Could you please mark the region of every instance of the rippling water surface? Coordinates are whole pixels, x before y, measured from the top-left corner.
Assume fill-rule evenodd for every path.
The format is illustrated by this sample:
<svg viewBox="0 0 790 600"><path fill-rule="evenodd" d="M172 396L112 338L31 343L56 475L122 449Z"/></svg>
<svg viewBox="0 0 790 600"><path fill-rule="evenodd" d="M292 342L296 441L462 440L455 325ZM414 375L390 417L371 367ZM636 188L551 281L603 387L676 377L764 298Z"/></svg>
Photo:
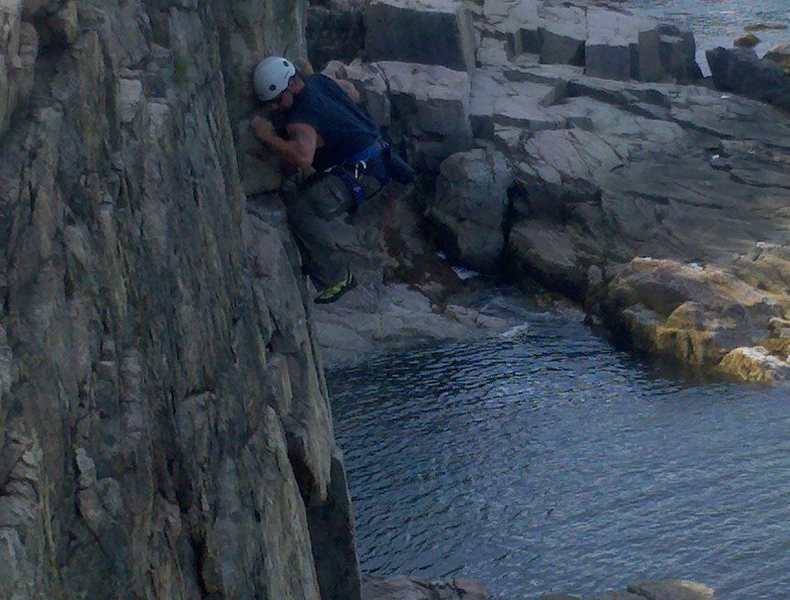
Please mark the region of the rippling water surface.
<svg viewBox="0 0 790 600"><path fill-rule="evenodd" d="M621 588L640 578L676 576L698 580L716 587L722 600L790 599L790 392L785 389L718 383L696 383L669 378L618 351L567 316L533 314L526 327L497 338L433 346L376 359L359 366L328 374L338 441L345 453L358 530L358 542L363 571L379 575L468 576L483 580L492 592L513 600L533 598L547 591L591 593L608 588Z"/></svg>
<svg viewBox="0 0 790 600"><path fill-rule="evenodd" d="M698 50L697 60L706 75L710 74L705 57L705 51L718 46L731 47L734 39L745 33L744 26L758 24L790 26L790 0L625 0L622 5L635 12L652 16L656 18L690 26L694 32ZM768 51L772 45L782 42L790 42L790 29L771 29L763 31L754 32L762 42L754 49L761 55Z"/></svg>

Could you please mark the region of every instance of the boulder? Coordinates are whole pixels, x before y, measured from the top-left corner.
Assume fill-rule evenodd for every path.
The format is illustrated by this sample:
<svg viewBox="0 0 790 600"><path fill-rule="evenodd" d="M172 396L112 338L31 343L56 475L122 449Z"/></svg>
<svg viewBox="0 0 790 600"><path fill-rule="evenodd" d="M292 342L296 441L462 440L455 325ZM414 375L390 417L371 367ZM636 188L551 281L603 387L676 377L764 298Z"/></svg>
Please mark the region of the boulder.
<svg viewBox="0 0 790 600"><path fill-rule="evenodd" d="M733 42L733 46L741 48L753 48L759 44L760 40L757 36L752 33L748 33L737 37Z"/></svg>
<svg viewBox="0 0 790 600"><path fill-rule="evenodd" d="M451 0L375 0L369 5L365 18L366 33L365 40L365 49L369 58L376 61L397 61L444 66L450 69L472 73L475 66L475 39L470 19L464 8L463 3Z"/></svg>
<svg viewBox="0 0 790 600"><path fill-rule="evenodd" d="M752 49L727 49L719 47L708 51L706 55L712 74L714 83L718 89L737 93L772 104L790 112L790 77L786 76L781 66L773 61L758 58Z"/></svg>
<svg viewBox="0 0 790 600"><path fill-rule="evenodd" d="M540 44L540 63L558 64L585 65L585 42L587 35L587 29L585 11L579 7L569 6L545 6L538 7L538 15L541 23L537 30Z"/></svg>
<svg viewBox="0 0 790 600"><path fill-rule="evenodd" d="M663 68L669 75L673 79L679 83L692 83L702 78L702 72L696 61L696 44L692 30L688 27L674 24L663 23L658 26L659 42L659 50Z"/></svg>
<svg viewBox="0 0 790 600"><path fill-rule="evenodd" d="M640 18L638 22L638 80L649 82L674 81L681 83L692 83L702 78L702 72L696 61L696 45L693 33L689 28L667 23L659 23L649 18Z"/></svg>
<svg viewBox="0 0 790 600"><path fill-rule="evenodd" d="M585 51L585 73L591 76L610 79L625 80L638 77L639 66L638 59L639 35L638 19L634 16L602 8L592 7L587 10L587 37Z"/></svg>
<svg viewBox="0 0 790 600"><path fill-rule="evenodd" d="M455 154L442 163L434 197L428 204L426 213L430 220L438 226L442 238L450 256L476 270L487 272L495 268L504 245L504 224L508 203L507 189L512 185L513 178L503 154L492 150L475 149L467 152Z"/></svg>
<svg viewBox="0 0 790 600"><path fill-rule="evenodd" d="M702 584L690 581L680 580L663 580L639 583L628 586L628 591L607 591L598 593L591 597L584 596L583 600L715 600L714 590ZM561 594L559 595L542 595L539 600L582 600L580 596Z"/></svg>
<svg viewBox="0 0 790 600"><path fill-rule="evenodd" d="M520 222L511 228L509 238L509 251L516 260L517 270L553 289L561 290L575 296L579 296L579 290L583 290L587 283L587 273L584 267L578 263L577 249L573 238L563 229L552 224L535 220Z"/></svg>
<svg viewBox="0 0 790 600"><path fill-rule="evenodd" d="M675 355L690 363L718 363L724 355L744 341L755 343L771 334L770 319L782 316L782 306L770 295L757 290L730 274L720 269L651 258L636 258L616 278L609 288L609 305L622 315L621 323L641 347L652 352Z"/></svg>
<svg viewBox="0 0 790 600"><path fill-rule="evenodd" d="M741 380L763 383L770 383L790 380L790 356L787 361L773 355L765 348L761 346L754 347L737 347L730 352L720 361L719 368L724 372L734 376Z"/></svg>
<svg viewBox="0 0 790 600"><path fill-rule="evenodd" d="M703 584L685 580L666 580L662 581L652 581L633 584L628 586L628 591L642 596L650 600L715 600L715 593L713 589Z"/></svg>
<svg viewBox="0 0 790 600"><path fill-rule="evenodd" d="M765 54L763 58L770 60L780 65L784 70L786 74L790 73L790 43L786 43L782 44L777 44L771 47L771 49Z"/></svg>

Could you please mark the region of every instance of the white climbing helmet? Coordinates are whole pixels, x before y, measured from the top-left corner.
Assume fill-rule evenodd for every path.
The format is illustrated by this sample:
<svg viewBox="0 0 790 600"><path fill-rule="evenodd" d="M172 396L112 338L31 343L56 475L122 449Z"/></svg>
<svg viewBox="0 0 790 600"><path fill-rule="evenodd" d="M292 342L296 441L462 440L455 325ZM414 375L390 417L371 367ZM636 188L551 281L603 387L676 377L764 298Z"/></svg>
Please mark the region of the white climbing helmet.
<svg viewBox="0 0 790 600"><path fill-rule="evenodd" d="M287 88L290 78L296 74L296 70L293 64L283 57L272 56L263 59L257 66L254 73L254 89L259 98L263 102L268 102L275 98Z"/></svg>

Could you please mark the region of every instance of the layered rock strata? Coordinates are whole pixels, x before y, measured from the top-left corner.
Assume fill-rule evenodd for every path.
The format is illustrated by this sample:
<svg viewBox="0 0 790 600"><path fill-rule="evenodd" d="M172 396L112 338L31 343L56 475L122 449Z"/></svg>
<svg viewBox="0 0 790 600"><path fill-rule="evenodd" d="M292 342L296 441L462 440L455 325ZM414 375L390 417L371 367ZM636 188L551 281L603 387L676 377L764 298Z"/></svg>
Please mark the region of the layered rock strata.
<svg viewBox="0 0 790 600"><path fill-rule="evenodd" d="M401 55L415 62L331 63L328 70L354 79L380 120L403 145L414 163L431 172L449 170L469 152L503 152L515 182L509 191L506 222L499 240L507 249L505 265L580 300L641 349L675 356L690 364L717 364L735 348L761 347L783 365L789 355L786 335L770 323L789 318L790 251L788 241L790 198L790 125L784 115L770 106L700 86L678 84L698 77L691 34L669 24L655 24L607 7L555 6L532 0L488 0L464 5L475 23L475 68L470 72L430 64L431 54L415 58L411 47ZM428 200L428 214L448 232L448 250L469 266L482 267L474 247L479 241L458 224L480 221L479 213L490 199L487 192L476 192L478 200L447 205L442 185L435 200ZM427 16L404 1L401 10L424 23ZM553 12L573 9L575 15L554 26ZM785 369L772 367L766 378L780 378ZM740 363L761 353L738 351ZM584 46L584 62L575 59L579 43ZM759 361L737 372L760 371ZM493 166L481 180L499 178ZM733 358L720 365L732 371ZM398 56L396 46L386 56ZM575 35L566 30L576 23Z"/></svg>
<svg viewBox="0 0 790 600"><path fill-rule="evenodd" d="M244 191L270 190L280 181L276 171L245 151L245 122L252 103L247 87L251 68L264 52L286 48L303 54L305 2L280 2L28 1L14 0L0 4L0 215L2 315L0 337L0 596L11 598L255 598L317 600L359 598L360 587L342 459L333 441L331 414L295 247L288 233L247 211Z"/></svg>

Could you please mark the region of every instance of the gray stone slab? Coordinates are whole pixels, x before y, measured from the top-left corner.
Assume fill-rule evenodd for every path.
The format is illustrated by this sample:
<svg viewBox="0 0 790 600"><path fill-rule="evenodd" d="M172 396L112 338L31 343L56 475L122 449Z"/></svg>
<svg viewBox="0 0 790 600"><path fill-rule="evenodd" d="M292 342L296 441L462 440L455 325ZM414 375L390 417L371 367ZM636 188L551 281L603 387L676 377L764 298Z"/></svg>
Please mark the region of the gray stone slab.
<svg viewBox="0 0 790 600"><path fill-rule="evenodd" d="M530 131L561 128L567 126L564 117L547 111L546 107L552 105L561 95L561 90L556 83L538 83L526 80L511 81L497 69L490 68L485 70L479 70L473 79L469 113L475 137L492 140L496 126L517 127Z"/></svg>
<svg viewBox="0 0 790 600"><path fill-rule="evenodd" d="M608 79L627 80L638 75L638 46L639 40L638 21L636 17L607 9L592 7L587 10L587 39L585 49L585 61L586 75Z"/></svg>
<svg viewBox="0 0 790 600"><path fill-rule="evenodd" d="M470 79L466 72L453 70L440 66L434 66L388 61L375 63L384 75L394 102L397 96L408 96L410 100L407 105L413 109L418 127L423 131L442 135L465 136L471 139L471 124L469 119Z"/></svg>
<svg viewBox="0 0 790 600"><path fill-rule="evenodd" d="M521 128L527 131L535 131L561 129L565 127L565 119L548 111L532 98L519 96L507 96L495 100L492 117L494 124Z"/></svg>
<svg viewBox="0 0 790 600"><path fill-rule="evenodd" d="M483 37L477 49L477 62L478 68L495 65L498 66L508 64L510 60L507 47L507 41L491 37Z"/></svg>
<svg viewBox="0 0 790 600"><path fill-rule="evenodd" d="M659 38L659 49L662 65L671 78L680 83L691 83L701 78L702 74L700 69L696 62L696 45L693 33L690 28L673 24L661 23L658 28Z"/></svg>
<svg viewBox="0 0 790 600"><path fill-rule="evenodd" d="M564 7L542 6L538 10L538 15L541 21L538 31L540 47L540 62L548 64L561 64L584 65L584 51L587 32L585 11L577 7Z"/></svg>
<svg viewBox="0 0 790 600"><path fill-rule="evenodd" d="M366 30L365 49L370 59L377 60L400 61L444 66L471 74L475 67L475 40L471 21L462 3L454 0L374 0L368 7L365 18Z"/></svg>
<svg viewBox="0 0 790 600"><path fill-rule="evenodd" d="M540 42L538 30L541 20L538 14L538 9L541 3L536 0L516 0L510 3L510 8L504 20L499 28L506 36L509 52L514 56L524 53L531 53L538 54L540 50Z"/></svg>
<svg viewBox="0 0 790 600"><path fill-rule="evenodd" d="M508 205L507 189L512 185L513 178L504 155L500 151L476 149L465 152L454 154L442 163L436 185L436 195L428 200L426 215L437 225L440 236L446 241L442 245L450 250L450 256L479 271L490 271L495 267L504 246L503 226Z"/></svg>
<svg viewBox="0 0 790 600"><path fill-rule="evenodd" d="M493 109L496 99L503 94L504 79L498 71L492 70L478 70L473 77L471 85L470 110L470 118L475 137L491 139L493 135Z"/></svg>

